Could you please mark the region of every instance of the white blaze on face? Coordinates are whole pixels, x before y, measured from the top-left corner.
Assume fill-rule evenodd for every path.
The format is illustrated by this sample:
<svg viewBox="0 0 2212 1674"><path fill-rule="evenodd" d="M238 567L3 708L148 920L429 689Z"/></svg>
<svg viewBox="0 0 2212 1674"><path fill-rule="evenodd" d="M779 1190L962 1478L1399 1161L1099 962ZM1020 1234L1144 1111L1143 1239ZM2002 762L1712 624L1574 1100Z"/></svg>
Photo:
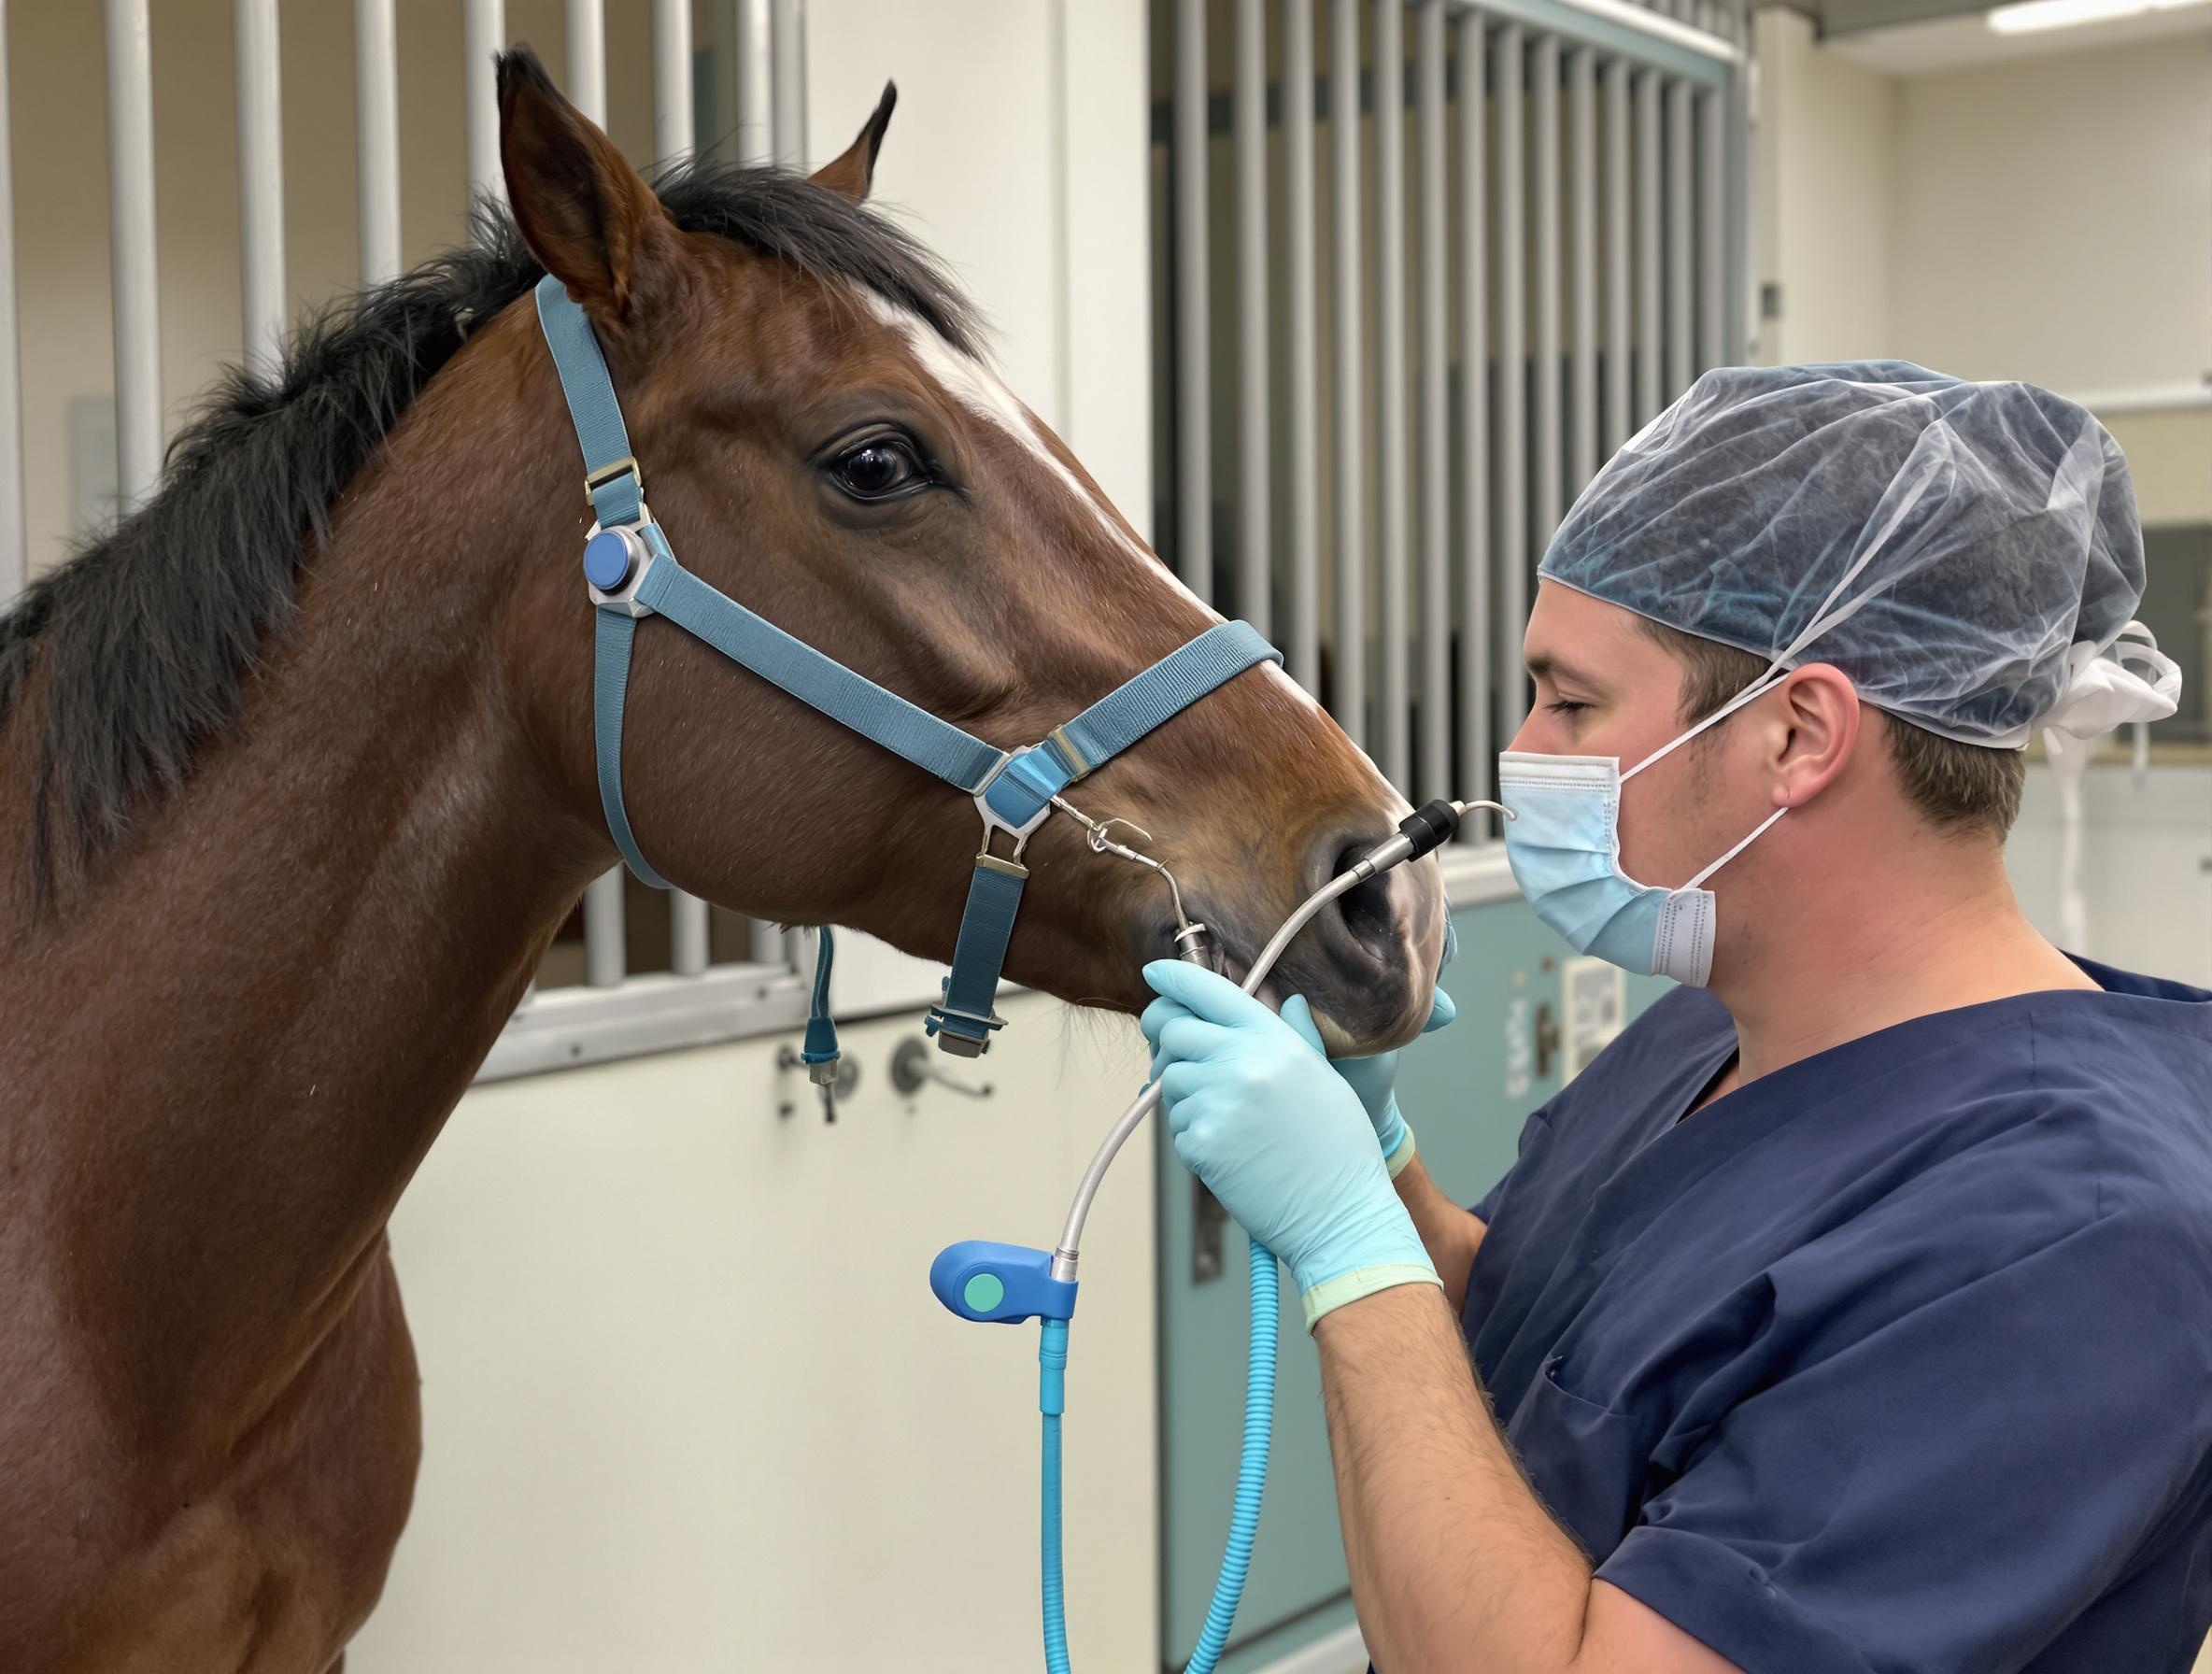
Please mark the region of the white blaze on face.
<svg viewBox="0 0 2212 1674"><path fill-rule="evenodd" d="M900 335L921 366L945 392L970 410L991 421L1029 452L1096 520L1113 546L1140 566L1147 577L1181 595L1214 623L1223 619L1130 533L1099 495L1089 489L1047 444L1032 415L986 364L955 347L917 315L862 287L855 291L871 314ZM1319 702L1276 664L1263 664L1263 674L1311 713L1321 714ZM1384 785L1394 805L1401 805Z"/></svg>

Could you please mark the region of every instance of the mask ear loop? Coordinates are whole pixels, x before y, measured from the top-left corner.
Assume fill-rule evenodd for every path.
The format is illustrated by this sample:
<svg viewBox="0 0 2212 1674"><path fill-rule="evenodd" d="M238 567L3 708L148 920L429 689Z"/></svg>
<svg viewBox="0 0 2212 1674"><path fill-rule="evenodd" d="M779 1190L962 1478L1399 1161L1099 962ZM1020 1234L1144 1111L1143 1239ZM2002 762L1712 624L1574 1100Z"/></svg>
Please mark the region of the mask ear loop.
<svg viewBox="0 0 2212 1674"><path fill-rule="evenodd" d="M1719 709L1621 775L1622 783L1779 685L1790 673L1778 659L1762 676ZM1708 880L1773 826L1789 809L1787 805L1777 809L1736 844L1672 893L1684 893L1700 888Z"/></svg>
<svg viewBox="0 0 2212 1674"><path fill-rule="evenodd" d="M1680 893L1698 889L1719 871L1779 821L1790 809L1785 805L1777 809L1738 843L1680 887Z"/></svg>
<svg viewBox="0 0 2212 1674"><path fill-rule="evenodd" d="M1624 783L1711 727L1716 725L1780 683L1791 672L1778 660L1751 685L1669 743L1656 750L1621 775Z"/></svg>

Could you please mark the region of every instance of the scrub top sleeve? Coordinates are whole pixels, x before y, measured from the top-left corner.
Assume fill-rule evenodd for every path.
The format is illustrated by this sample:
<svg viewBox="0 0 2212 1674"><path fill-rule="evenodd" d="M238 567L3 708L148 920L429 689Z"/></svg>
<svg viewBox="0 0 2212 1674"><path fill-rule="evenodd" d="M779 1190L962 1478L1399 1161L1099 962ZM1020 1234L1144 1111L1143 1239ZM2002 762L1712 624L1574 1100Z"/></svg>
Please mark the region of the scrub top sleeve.
<svg viewBox="0 0 2212 1674"><path fill-rule="evenodd" d="M1800 1343L1794 1364L1724 1412L1596 1573L1746 1669L1841 1674L1898 1670L2016 1671L2113 1584L2202 1480L2212 1445L2205 1391L2212 1383L2212 1263L2200 1214L2156 1207L2105 1214L1920 1305L1882 1311L1883 1271L1820 1267L1813 1244L1773 1270L1774 1326Z"/></svg>

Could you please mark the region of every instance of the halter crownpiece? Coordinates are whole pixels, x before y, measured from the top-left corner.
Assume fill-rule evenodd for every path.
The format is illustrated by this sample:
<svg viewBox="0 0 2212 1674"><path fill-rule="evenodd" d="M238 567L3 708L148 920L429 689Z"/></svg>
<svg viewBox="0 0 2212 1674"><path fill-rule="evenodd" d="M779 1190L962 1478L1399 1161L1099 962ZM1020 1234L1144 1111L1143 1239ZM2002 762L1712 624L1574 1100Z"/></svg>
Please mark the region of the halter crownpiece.
<svg viewBox="0 0 2212 1674"><path fill-rule="evenodd" d="M613 385L588 319L551 274L535 288L536 305L582 451L594 525L583 553L588 593L597 614L594 674L595 754L602 802L611 834L633 873L655 888L670 887L643 857L624 810L621 784L622 714L637 621L661 616L784 691L972 797L984 828L950 972L924 1026L944 1050L973 1057L1003 1022L993 1006L1028 872L1020 856L1059 793L1237 674L1282 655L1246 622L1217 623L1030 745L1006 751L929 714L783 631L680 567L662 528L651 517ZM826 982L817 981L809 1061L818 1068L835 1058L827 1032ZM1011 840L1011 854L993 853L995 832Z"/></svg>

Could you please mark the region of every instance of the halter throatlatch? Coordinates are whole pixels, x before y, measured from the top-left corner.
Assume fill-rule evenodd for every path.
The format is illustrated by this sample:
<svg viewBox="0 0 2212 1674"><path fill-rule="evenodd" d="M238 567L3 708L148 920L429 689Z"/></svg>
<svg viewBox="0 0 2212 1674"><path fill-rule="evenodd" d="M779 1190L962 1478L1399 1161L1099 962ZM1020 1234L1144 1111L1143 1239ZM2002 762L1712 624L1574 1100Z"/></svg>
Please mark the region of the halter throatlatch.
<svg viewBox="0 0 2212 1674"><path fill-rule="evenodd" d="M777 688L972 797L984 828L950 972L925 1026L947 1052L977 1057L1004 1021L994 1013L997 989L1028 872L1020 856L1060 792L1238 674L1282 655L1246 622L1219 623L1130 679L1032 745L1006 751L943 721L790 635L683 569L645 503L643 475L631 450L617 399L589 321L558 279L549 274L536 286L536 305L582 450L594 524L583 555L588 596L597 612L594 682L595 749L600 794L610 831L632 872L653 887L670 887L644 858L626 816L620 785L623 709L636 625L643 617L662 616ZM807 1061L816 1069L835 1060L824 996L817 991ZM993 852L994 834L1010 838L1011 853Z"/></svg>

